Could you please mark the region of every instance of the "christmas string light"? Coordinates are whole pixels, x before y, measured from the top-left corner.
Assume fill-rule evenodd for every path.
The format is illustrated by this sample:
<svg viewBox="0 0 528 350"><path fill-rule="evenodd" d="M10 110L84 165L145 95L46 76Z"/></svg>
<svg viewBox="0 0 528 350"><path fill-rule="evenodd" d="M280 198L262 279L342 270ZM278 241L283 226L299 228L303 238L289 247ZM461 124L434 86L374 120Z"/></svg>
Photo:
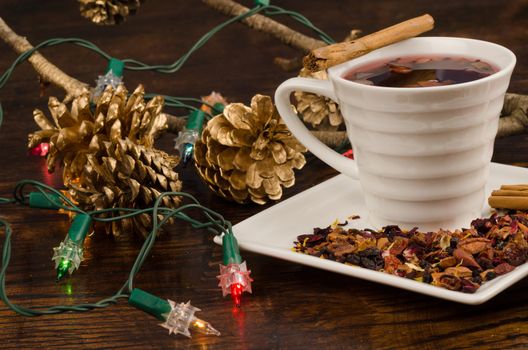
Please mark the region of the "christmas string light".
<svg viewBox="0 0 528 350"><path fill-rule="evenodd" d="M33 148L29 151L30 154L35 156L46 157L49 152L50 147L49 143L43 142Z"/></svg>
<svg viewBox="0 0 528 350"><path fill-rule="evenodd" d="M184 166L192 159L193 149L194 151L194 145L200 136L202 130L203 124L205 117L205 112L201 110L197 110L191 112L188 118L185 126L182 131L179 132L178 136L175 140L175 149L178 151L179 155L183 162Z"/></svg>
<svg viewBox="0 0 528 350"><path fill-rule="evenodd" d="M165 306L159 306L165 311L154 315L166 322L162 325L172 333L190 335L188 329L207 334L220 335L209 323L195 317L193 313L199 310L188 303L177 304L171 301L166 301L134 288L134 279L152 249L159 229L172 218L180 219L191 224L194 229L207 229L215 234L230 237L229 241L236 242L232 230L232 225L218 213L201 205L192 195L181 192L164 192L157 198L153 207L142 209L120 208L111 208L88 212L84 212L79 208L66 196L56 189L34 180L22 180L15 187L13 198L0 198L0 204L15 204L42 209L60 209L70 211L76 214L67 238L78 243L88 230L91 221L100 222L110 222L146 213L152 216L153 228L143 244L127 279L121 288L112 296L93 303L82 304L70 306L53 306L43 310L18 306L10 301L5 290L5 283L7 268L10 262L12 229L7 221L0 218L0 227L5 228L5 239L2 252L2 266L0 270L0 299L16 312L26 316L36 316L54 314L72 311L88 311L93 309L106 307L116 303L121 299L128 298L130 304L150 313L148 305L161 303ZM160 206L165 196L181 196L191 202L174 209L166 208ZM240 253L237 245L228 244L223 247L224 261L240 261ZM186 211L200 209L207 220L200 221L189 216ZM36 189L26 195L26 187ZM107 214L115 215L107 218ZM139 294L143 296L138 299Z"/></svg>
<svg viewBox="0 0 528 350"><path fill-rule="evenodd" d="M186 222L196 229L206 229L217 235L222 235L224 264L220 266L219 285L224 296L230 293L236 306L240 306L240 299L243 292L252 293L250 273L242 260L231 223L223 218L221 214L201 205L192 195L182 192L166 192L159 195L152 207L143 209L121 208L110 208L89 212L85 212L74 204L69 198L59 191L37 181L23 180L16 184L13 198L0 198L0 204L7 205L11 204L22 205L37 209L49 209L70 212L74 218L66 237L54 250L53 258L58 280L71 273L79 267L82 260L83 242L93 222L110 222L124 219L143 214L149 214L152 219L152 229L143 244L124 284L114 295L96 302L65 306L58 305L45 308L33 308L20 306L11 302L6 291L6 275L11 256L11 240L13 233L11 226L5 219L0 218L0 226L5 232L5 238L2 250L0 274L0 299L12 310L24 316L36 316L57 314L67 312L82 312L110 306L122 299L128 299L129 304L153 315L165 323L160 324L172 333L190 336L189 330L217 336L221 334L207 322L197 318L194 313L200 310L188 303L176 303L170 300L164 300L134 287L134 279L150 252L155 242L159 229L170 220L175 218ZM299 13L288 11L270 4L269 0L255 0L255 7L240 15L225 21L205 34L182 56L170 65L149 65L130 58L121 60L112 57L87 40L76 38L55 38L44 41L20 55L0 77L0 89L5 85L17 66L28 59L36 51L43 48L70 43L89 49L109 61L105 74L96 80L95 97L108 85L117 86L122 80L123 70L139 71L150 70L161 73L173 73L179 70L190 56L218 32L230 24L261 12L269 16L286 15L312 29L327 43L334 43L332 39ZM223 105L216 104L212 106L196 98L163 96L167 106L191 110L190 120L183 132L179 144L183 146L180 153L187 162L192 154L192 147L203 122L212 118L212 114L188 103L199 103L210 108L213 113L222 113ZM162 200L166 196L180 196L191 202L174 209L160 207ZM45 157L50 145L41 144L30 152ZM199 209L205 217L204 222L187 215L186 211ZM3 121L3 109L0 103L0 127ZM26 187L32 187L35 191L26 194ZM151 98L158 94L146 94L145 98Z"/></svg>
<svg viewBox="0 0 528 350"><path fill-rule="evenodd" d="M220 336L220 332L214 328L211 324L194 316L195 312L201 310L189 304L191 302L177 304L171 300L164 300L146 292L140 289L136 288L132 292L128 300L129 304L156 317L165 322L159 325L168 329L170 333L181 334L191 338L190 329L204 334Z"/></svg>
<svg viewBox="0 0 528 350"><path fill-rule="evenodd" d="M222 288L223 297L230 293L235 306L240 307L241 303L241 297L243 292L252 293L251 283L253 280L249 277L250 271L247 270L246 262L243 262L239 252L238 244L234 235L224 235L222 239L223 253L223 261L224 265L220 264L220 275L217 277L220 281L218 286Z"/></svg>
<svg viewBox="0 0 528 350"><path fill-rule="evenodd" d="M57 272L57 282L68 273L71 275L74 270L78 269L83 258L83 246L84 240L90 228L92 221L91 217L87 214L77 214L74 218L69 231L65 238L58 247L53 248L54 252L52 259L55 263L55 267Z"/></svg>
<svg viewBox="0 0 528 350"><path fill-rule="evenodd" d="M92 100L96 100L103 93L107 86L111 86L115 89L122 83L124 64L123 62L115 58L111 58L108 64L106 72L104 76L99 76L96 82L96 86L93 92L92 96Z"/></svg>
<svg viewBox="0 0 528 350"><path fill-rule="evenodd" d="M192 54L199 49L218 32L229 25L261 12L269 16L286 15L291 17L316 33L328 44L335 43L329 36L310 22L307 18L296 12L286 10L274 5L270 5L270 1L266 0L254 0L255 7L246 12L227 20L215 27L204 35L181 57L171 64L165 65L150 65L134 59L129 58L118 60L122 65L121 69L135 71L142 71L151 70L160 73L173 73L179 70ZM89 41L78 38L53 38L42 42L21 54L17 58L9 68L4 73L0 78L0 89L4 86L16 67L30 57L33 53L42 48L65 44L73 44L91 50L110 62L114 58ZM202 102L200 99L182 98L161 95L167 100L166 106L185 108L189 110L197 110L198 108L186 104L185 101ZM1 103L0 106L0 127L3 122L3 111ZM206 120L213 117L206 112ZM146 99L158 94L145 95ZM117 76L117 72L113 70L113 74ZM110 80L115 83L115 78Z"/></svg>

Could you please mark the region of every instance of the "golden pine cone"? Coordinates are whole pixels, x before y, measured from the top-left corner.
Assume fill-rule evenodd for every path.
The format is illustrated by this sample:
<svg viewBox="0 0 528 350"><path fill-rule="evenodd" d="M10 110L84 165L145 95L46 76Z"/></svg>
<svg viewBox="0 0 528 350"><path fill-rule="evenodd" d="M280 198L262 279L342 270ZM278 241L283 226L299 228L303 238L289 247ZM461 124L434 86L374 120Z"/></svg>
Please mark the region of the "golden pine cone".
<svg viewBox="0 0 528 350"><path fill-rule="evenodd" d="M29 149L43 142L48 142L50 146L47 162L49 172L53 172L57 160L63 165L63 181L72 200L85 211L122 207L127 208L149 208L162 191L178 191L182 188L177 174L173 169L178 164L179 159L154 148L154 140L166 127L166 119L161 112L163 107L163 97L157 96L147 103L143 100L144 90L140 84L128 99L127 90L121 85L114 90L109 85L100 97L93 113L90 108L90 95L87 90L73 100L69 112L66 105L51 97L48 104L53 123L38 109L34 111L34 118L41 130L29 135ZM151 218L147 213L136 217L113 222L105 226L107 233L112 232L115 236L134 231L146 236L151 229ZM180 197L164 197L163 206L173 208L179 205Z"/></svg>
<svg viewBox="0 0 528 350"><path fill-rule="evenodd" d="M115 25L125 20L129 15L133 15L140 6L143 0L79 0L80 6L80 11L82 16L90 20L94 23L100 25Z"/></svg>
<svg viewBox="0 0 528 350"><path fill-rule="evenodd" d="M296 109L301 115L304 122L309 123L315 128L319 126L324 122L333 127L337 127L344 122L337 103L329 98L311 93L300 91L296 91L294 95L297 101ZM325 70L312 73L304 68L300 71L299 76L304 77L308 77L323 80L329 79Z"/></svg>
<svg viewBox="0 0 528 350"><path fill-rule="evenodd" d="M292 135L280 117L269 96L257 95L252 99L250 108L240 103L232 103L226 106L223 113L216 116L208 122L202 133L201 139L196 143L194 155L196 167L200 175L213 191L223 197L241 203L252 201L259 204L264 204L269 200L279 200L282 195L282 187L291 187L295 181L295 176L293 168L301 169L306 162L303 154L306 150Z"/></svg>

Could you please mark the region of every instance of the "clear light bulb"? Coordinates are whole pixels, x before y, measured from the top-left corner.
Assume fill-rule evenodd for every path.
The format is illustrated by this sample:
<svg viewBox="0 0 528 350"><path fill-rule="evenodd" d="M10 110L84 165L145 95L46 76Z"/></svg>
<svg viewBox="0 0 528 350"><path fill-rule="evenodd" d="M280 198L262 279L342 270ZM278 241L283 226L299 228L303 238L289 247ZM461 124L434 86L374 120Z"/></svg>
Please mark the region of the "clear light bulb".
<svg viewBox="0 0 528 350"><path fill-rule="evenodd" d="M250 276L251 271L246 270L248 269L245 261L239 264L233 263L226 266L221 264L220 265L220 273L217 277L219 280L219 285L222 289L223 296L230 294L234 303L238 307L240 307L242 293L245 292L252 293L251 281L253 281Z"/></svg>
<svg viewBox="0 0 528 350"><path fill-rule="evenodd" d="M191 336L189 329L196 331L203 334L220 336L220 332L213 327L209 322L199 319L194 315L196 311L200 311L201 310L191 305L189 300L187 303L180 303L178 304L171 300L167 300L172 310L168 314L164 315L166 318L165 322L159 325L168 329L170 334L174 333L184 335L190 338Z"/></svg>
<svg viewBox="0 0 528 350"><path fill-rule="evenodd" d="M57 281L63 278L67 273L72 274L75 270L79 268L80 264L83 259L83 249L82 245L78 244L71 240L68 234L65 239L62 241L58 247L53 248L54 252L52 259L55 263L55 268L57 271Z"/></svg>

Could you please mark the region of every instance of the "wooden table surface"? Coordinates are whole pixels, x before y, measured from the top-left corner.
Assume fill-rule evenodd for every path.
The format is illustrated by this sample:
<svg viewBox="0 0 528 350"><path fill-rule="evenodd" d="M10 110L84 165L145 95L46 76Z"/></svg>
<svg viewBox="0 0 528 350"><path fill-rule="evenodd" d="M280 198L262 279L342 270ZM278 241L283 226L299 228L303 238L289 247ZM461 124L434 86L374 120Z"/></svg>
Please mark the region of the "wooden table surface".
<svg viewBox="0 0 528 350"><path fill-rule="evenodd" d="M244 297L242 310L233 310L230 298L222 298L216 279L221 252L207 232L191 230L187 224L177 223L169 228L156 244L136 280L136 286L159 296L179 301L190 301L203 310L199 315L223 332L221 337L195 336L191 339L167 334L157 320L123 303L97 311L32 318L20 316L0 305L0 349L44 348L51 349L104 348L151 349L172 348L224 349L322 349L499 349L528 348L528 280L523 280L482 306L466 306L254 254L243 252L255 278L253 295ZM201 35L227 18L198 1L147 0L136 15L118 27L99 27L80 17L76 1L2 0L0 14L12 28L35 44L51 37L79 37L92 41L116 58L130 57L155 64L172 62L191 46ZM123 283L142 243L140 239L132 237L116 241L105 235L94 236L86 242L86 260L73 276L57 284L51 260L52 250L64 237L69 225L64 215L12 206L2 206L0 215L12 223L14 231L12 260L7 276L7 289L14 302L32 306L92 302L113 294ZM302 13L335 38L343 38L349 29L360 28L366 33L427 12L436 18L436 28L430 35L468 37L496 42L513 50L519 57L510 88L512 92L528 94L528 2L485 0L453 1L416 0L394 1L304 1L284 0L275 4ZM125 72L126 85L131 89L141 81L149 92L178 96L198 96L219 90L232 101L248 102L255 93L272 95L277 85L294 74L280 71L271 61L276 56L293 57L298 53L274 39L237 23L224 30L192 57L181 71L171 75ZM25 147L28 133L36 129L32 117L33 108L46 109L47 97L40 97L37 77L26 62L17 69L11 80L0 92L0 97L5 113L5 122L0 131L0 196L9 195L15 183L22 179L36 179L55 186L61 186L61 173L47 174L44 159L28 156ZM43 54L68 73L83 81L91 82L104 71L106 64L99 56L84 49L67 45L43 50ZM203 204L224 214L226 218L236 223L266 208L258 205L236 205L217 198L206 189L191 166L180 170L185 191L195 194ZM333 176L337 173L313 157L308 155L308 164L297 176L297 184L285 192L284 200ZM497 140L494 161L509 164L528 163L528 134ZM0 71L4 71L16 56L5 44L0 43ZM171 151L173 135L166 135L157 143L160 148ZM50 87L48 94L63 96L61 91Z"/></svg>

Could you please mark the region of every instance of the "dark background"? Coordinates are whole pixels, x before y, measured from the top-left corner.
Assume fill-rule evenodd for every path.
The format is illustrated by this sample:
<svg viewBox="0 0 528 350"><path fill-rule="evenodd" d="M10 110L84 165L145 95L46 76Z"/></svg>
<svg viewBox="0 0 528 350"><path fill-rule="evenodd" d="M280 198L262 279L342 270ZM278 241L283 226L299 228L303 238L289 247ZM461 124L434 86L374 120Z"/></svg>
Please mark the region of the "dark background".
<svg viewBox="0 0 528 350"><path fill-rule="evenodd" d="M223 332L220 338L196 335L190 340L180 336L169 336L155 319L122 303L105 309L85 313L28 318L17 315L2 305L0 309L0 347L5 349L36 348L162 348L239 349L302 348L413 349L528 348L528 311L527 280L522 281L482 306L465 306L253 254L243 253L255 279L253 296L244 296L242 310L233 310L231 300L221 296L216 279L221 252L207 232L191 230L187 224L176 223L160 238L136 280L136 286L162 297L182 302L189 300L203 310L199 315ZM116 58L133 58L153 64L172 63L203 34L227 18L198 1L149 0L126 22L116 27L100 27L79 16L77 1L1 0L0 16L18 33L34 44L53 37L80 37L91 41ZM122 284L143 242L134 237L115 240L103 235L92 236L85 244L86 260L73 276L60 284L54 282L55 272L51 263L52 250L64 237L69 225L65 215L8 206L2 207L1 215L12 223L14 231L13 252L7 280L7 289L13 301L25 305L48 305L92 302L113 294ZM419 1L290 1L274 1L281 7L300 12L337 40L344 38L350 29L360 28L367 33L424 13L430 13L436 19L436 28L430 35L468 37L496 42L513 50L519 58L509 91L528 94L528 1L516 1ZM187 62L183 69L172 75L125 72L125 82L130 90L142 82L148 92L179 96L204 96L213 90L221 92L231 101L248 103L255 93L272 95L277 85L295 74L283 72L271 62L275 56L293 57L299 54L273 38L236 23L219 33ZM61 186L60 171L51 175L46 172L44 159L29 157L26 150L27 134L37 129L31 117L34 107L46 110L47 96L40 98L37 77L28 63L17 69L9 82L0 92L0 97L5 113L5 122L0 131L0 196L9 195L16 181L29 177L56 186ZM79 80L91 83L105 70L106 62L91 51L68 45L41 50L45 57ZM224 214L226 218L236 223L264 209L260 206L231 204L211 195L191 167L179 170L184 182L184 190L197 196L203 204ZM494 161L510 164L528 163L528 133L497 140ZM309 155L307 166L297 175L297 185L285 192L285 199L337 173ZM16 57L7 45L0 43L0 71L4 71ZM157 143L160 148L171 152L173 135L166 135ZM48 95L63 96L62 91L50 87ZM309 33L289 20L280 18L282 22Z"/></svg>

